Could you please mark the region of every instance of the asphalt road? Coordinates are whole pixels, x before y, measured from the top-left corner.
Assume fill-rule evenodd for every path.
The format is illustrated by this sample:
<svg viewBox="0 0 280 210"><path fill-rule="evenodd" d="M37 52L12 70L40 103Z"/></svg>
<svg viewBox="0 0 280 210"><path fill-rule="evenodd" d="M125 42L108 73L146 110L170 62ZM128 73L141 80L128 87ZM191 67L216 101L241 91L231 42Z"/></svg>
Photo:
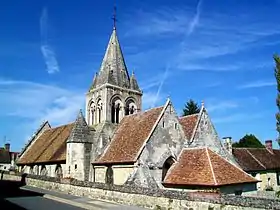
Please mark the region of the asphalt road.
<svg viewBox="0 0 280 210"><path fill-rule="evenodd" d="M128 206L110 202L101 200L92 199L85 197L80 197L57 192L42 189L29 186L23 186L18 182L10 181L6 181L0 180L0 210L21 210L25 209L30 210L73 210L90 209L101 210L105 209L116 210L143 210L144 208L133 206Z"/></svg>
<svg viewBox="0 0 280 210"><path fill-rule="evenodd" d="M57 210L55 209L62 210L80 210L83 208L80 208L63 203L42 197L44 195L43 194L26 190L20 189L18 187L18 183L7 181L0 181L0 202L1 210L25 210L23 209L30 210Z"/></svg>

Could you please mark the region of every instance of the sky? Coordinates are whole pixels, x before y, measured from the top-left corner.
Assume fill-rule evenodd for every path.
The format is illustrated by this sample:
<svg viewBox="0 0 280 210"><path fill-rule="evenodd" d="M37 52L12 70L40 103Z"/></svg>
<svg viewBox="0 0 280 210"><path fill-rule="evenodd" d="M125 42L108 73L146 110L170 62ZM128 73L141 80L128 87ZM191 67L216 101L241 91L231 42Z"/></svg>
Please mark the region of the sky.
<svg viewBox="0 0 280 210"><path fill-rule="evenodd" d="M164 0L115 0L92 1L88 0L71 1L65 0L12 0L8 1L0 1L0 66L0 145L10 141L12 150L19 151L44 120L48 120L53 127L75 120L79 110L85 108L85 95L91 84L94 74L98 71L113 28L112 14L114 3L117 7L117 32L129 72L134 71L139 84L143 91L143 109L163 105L169 96L179 116L188 99L193 99L200 104L202 100L220 137L231 136L235 142L247 134L254 134L263 142L270 139L277 145L275 140L277 136L275 114L277 110L275 99L277 94L276 89L273 54L280 53L280 26L277 22L280 18L280 0L257 0L253 2L241 0L188 0L178 0L174 1Z"/></svg>

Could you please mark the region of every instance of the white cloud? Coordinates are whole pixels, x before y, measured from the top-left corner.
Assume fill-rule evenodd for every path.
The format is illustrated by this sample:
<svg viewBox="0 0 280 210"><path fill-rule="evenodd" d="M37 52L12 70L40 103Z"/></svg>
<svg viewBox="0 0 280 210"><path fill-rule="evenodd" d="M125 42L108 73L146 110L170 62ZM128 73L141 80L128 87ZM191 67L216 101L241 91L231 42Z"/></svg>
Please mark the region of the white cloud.
<svg viewBox="0 0 280 210"><path fill-rule="evenodd" d="M69 90L59 87L52 85L48 85L26 81L5 80L1 79L0 82L0 97L6 100L1 100L0 105L1 108L0 115L1 116L7 115L29 120L34 123L38 125L39 122L43 120L49 120L52 125L57 125L66 123L75 118L80 108L83 108L84 95L82 91L76 90Z"/></svg>
<svg viewBox="0 0 280 210"><path fill-rule="evenodd" d="M49 29L48 22L48 13L47 8L43 8L43 10L40 19L40 24L41 42L41 51L43 55L47 69L48 74L52 74L60 71L59 65L57 61L55 52L53 48L49 43L49 36L48 27Z"/></svg>
<svg viewBox="0 0 280 210"><path fill-rule="evenodd" d="M215 101L217 102L213 102L207 103L206 101L206 109L210 112L220 112L230 109L238 108L239 106L239 104L237 102L233 101Z"/></svg>
<svg viewBox="0 0 280 210"><path fill-rule="evenodd" d="M217 124L222 123L226 123L243 122L250 122L252 120L259 119L265 116L264 115L263 113L252 114L244 113L237 113L235 114L229 115L221 117L213 117L212 121Z"/></svg>
<svg viewBox="0 0 280 210"><path fill-rule="evenodd" d="M164 83L168 76L169 70L169 64L166 68L162 78L160 81L158 89L156 95L156 97L155 97L153 106L155 106L155 105L159 99L161 93L162 87L164 84Z"/></svg>
<svg viewBox="0 0 280 210"><path fill-rule="evenodd" d="M164 98L162 94L158 95L157 92L144 92L142 99L142 106L143 110L149 109L163 104L164 102L163 100Z"/></svg>
<svg viewBox="0 0 280 210"><path fill-rule="evenodd" d="M187 33L188 35L192 34L195 29L199 23L200 18L201 8L203 0L199 0L196 8L196 13L192 20L191 20L189 24L188 33Z"/></svg>
<svg viewBox="0 0 280 210"><path fill-rule="evenodd" d="M276 84L276 82L274 81L255 81L253 82L252 82L238 86L237 88L240 89L257 88L261 88L264 87L275 86Z"/></svg>
<svg viewBox="0 0 280 210"><path fill-rule="evenodd" d="M240 51L265 46L272 43L279 43L274 40L269 38L274 35L280 33L280 27L270 27L272 26L265 16L260 16L257 25L254 14L243 15L233 18L232 14L224 14L212 13L206 10L201 12L202 0L196 5L196 11L194 15L194 8L178 8L172 7L168 8L162 7L153 12L144 11L133 13L135 17L132 23L128 17L128 22L125 23L127 27L128 35L132 37L135 44L135 36L139 37L139 42L142 46L142 37L145 41L152 39L156 47L151 47L147 46L144 51L133 56L136 61L132 64L137 66L137 61L141 67L147 65L147 69L152 62L157 68L166 66L167 62L170 63L173 73L177 70L198 71L224 71L249 70L266 67L267 60L259 62L251 59L244 59L243 63L232 58L227 59L223 62L213 59L228 55L232 55ZM135 24L135 18L137 23Z"/></svg>

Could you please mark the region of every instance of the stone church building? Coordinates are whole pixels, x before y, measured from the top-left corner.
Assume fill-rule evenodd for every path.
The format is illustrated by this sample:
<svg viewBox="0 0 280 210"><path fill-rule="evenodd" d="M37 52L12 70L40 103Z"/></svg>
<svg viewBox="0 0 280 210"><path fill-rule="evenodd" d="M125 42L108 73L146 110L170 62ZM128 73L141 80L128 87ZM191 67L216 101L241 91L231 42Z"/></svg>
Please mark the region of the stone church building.
<svg viewBox="0 0 280 210"><path fill-rule="evenodd" d="M38 129L23 149L17 161L18 166L20 166L22 172L39 175L66 178L72 178L80 180L120 185L136 185L144 187L180 189L219 189L226 193L233 193L251 191L255 189L257 180L242 170L224 144L220 140L203 103L200 113L183 117L177 115L170 99L167 99L166 103L159 107L152 108L148 110L142 110L142 92L134 73L129 74L117 35L116 27L114 27L99 71L95 76L85 98L86 102L85 117L80 109L75 122L53 128L50 123L46 121Z"/></svg>

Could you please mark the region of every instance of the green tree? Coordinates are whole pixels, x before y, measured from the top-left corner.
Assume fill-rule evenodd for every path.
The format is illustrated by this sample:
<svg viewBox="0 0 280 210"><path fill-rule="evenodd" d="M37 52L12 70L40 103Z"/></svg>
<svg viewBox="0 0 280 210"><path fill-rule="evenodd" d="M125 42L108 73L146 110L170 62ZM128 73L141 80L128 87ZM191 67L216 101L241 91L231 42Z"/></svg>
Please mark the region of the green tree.
<svg viewBox="0 0 280 210"><path fill-rule="evenodd" d="M246 134L244 137L239 140L239 142L234 142L232 146L234 147L251 148L264 148L264 146L256 136L252 134Z"/></svg>
<svg viewBox="0 0 280 210"><path fill-rule="evenodd" d="M275 76L277 84L277 92L276 103L278 110L278 112L276 114L276 129L278 133L278 136L277 141L280 146L280 57L278 55L274 55L275 67Z"/></svg>
<svg viewBox="0 0 280 210"><path fill-rule="evenodd" d="M198 113L200 112L200 108L199 106L194 100L190 99L185 105L183 109L183 113L182 116L185 116Z"/></svg>

